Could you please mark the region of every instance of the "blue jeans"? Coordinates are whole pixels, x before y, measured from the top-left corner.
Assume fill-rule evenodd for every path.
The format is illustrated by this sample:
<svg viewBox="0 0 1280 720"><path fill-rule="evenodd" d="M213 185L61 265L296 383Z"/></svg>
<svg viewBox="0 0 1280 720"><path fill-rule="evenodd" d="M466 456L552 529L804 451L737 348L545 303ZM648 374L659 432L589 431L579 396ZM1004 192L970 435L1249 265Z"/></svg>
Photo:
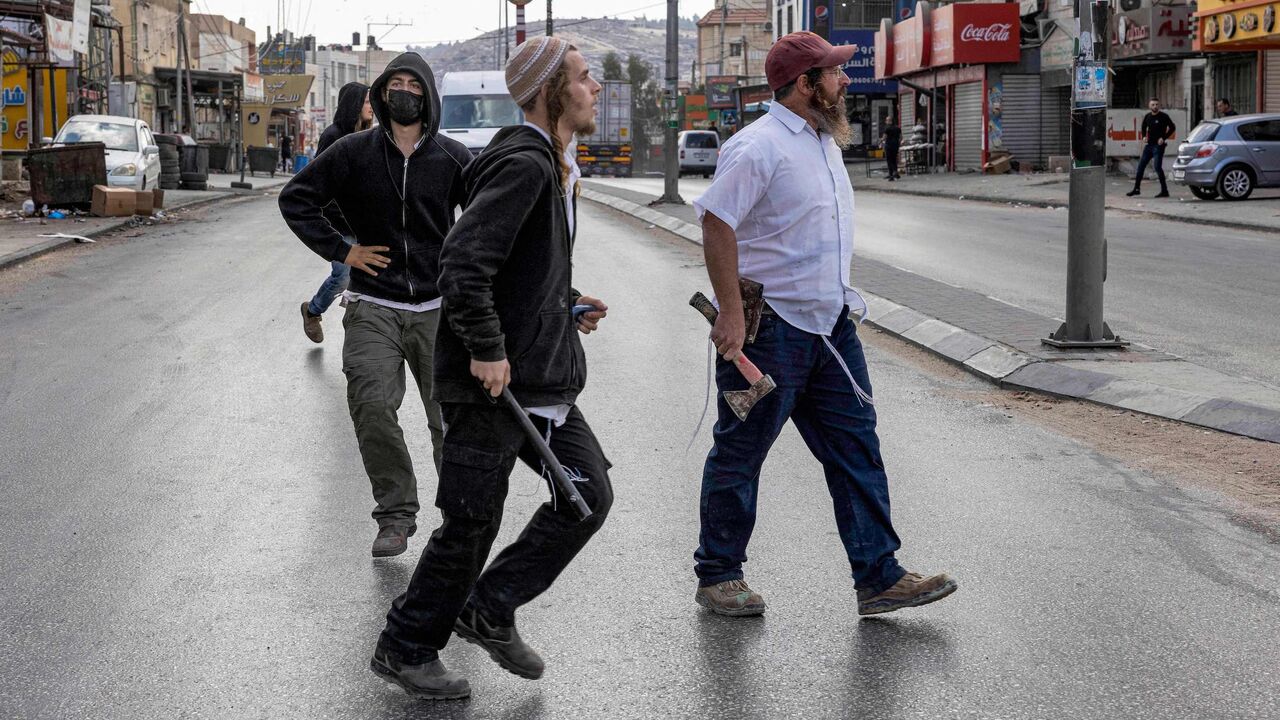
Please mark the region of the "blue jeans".
<svg viewBox="0 0 1280 720"><path fill-rule="evenodd" d="M1140 188L1148 163L1154 160L1157 177L1160 183L1162 192L1167 192L1166 178L1162 165L1166 146L1157 144L1145 144L1136 173L1134 189Z"/></svg>
<svg viewBox="0 0 1280 720"><path fill-rule="evenodd" d="M308 305L308 312L312 315L322 315L340 294L348 288L351 267L342 262L331 262L331 275L322 284L317 292ZM354 238L344 237L345 241L350 245L354 245Z"/></svg>
<svg viewBox="0 0 1280 720"><path fill-rule="evenodd" d="M742 578L747 546L754 527L760 471L768 452L789 417L815 457L822 463L835 514L837 527L851 566L855 587L875 594L895 584L905 573L893 555L901 544L891 524L887 477L880 453L874 405L859 402L847 376L821 336L801 331L774 314L763 315L755 342L744 349L748 358L777 382L777 389L761 399L742 422L718 395L718 420L713 432L714 445L705 463L701 499L701 533L695 568L701 587ZM846 307L829 338L861 389L871 392L863 350ZM721 359L717 363L716 384L720 391L745 389L749 386L734 365Z"/></svg>

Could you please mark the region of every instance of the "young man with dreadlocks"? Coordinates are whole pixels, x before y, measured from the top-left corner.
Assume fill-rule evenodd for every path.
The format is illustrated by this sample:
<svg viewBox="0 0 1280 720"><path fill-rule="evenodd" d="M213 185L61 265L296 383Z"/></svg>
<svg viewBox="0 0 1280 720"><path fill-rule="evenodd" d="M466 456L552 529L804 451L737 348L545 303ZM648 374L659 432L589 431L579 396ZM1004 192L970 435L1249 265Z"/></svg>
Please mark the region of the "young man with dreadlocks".
<svg viewBox="0 0 1280 720"><path fill-rule="evenodd" d="M725 360L718 362L716 380L719 391L741 390L748 386L733 361L742 352L778 385L741 420L721 398L712 449L706 461L702 480L700 544L696 552L697 603L716 613L733 617L764 613L764 599L744 582L743 566L756 515L757 487L765 457L789 417L824 468L839 533L850 563L860 616L931 603L949 595L958 586L946 573L927 577L905 571L894 557L900 544L890 519L888 483L876 433L876 415L863 351L850 315L851 307L865 311L865 303L849 283L853 255L854 197L840 152L852 139L843 96L850 81L842 69L856 49L851 45L835 48L815 33L788 33L770 48L764 66L775 100L767 114L724 144L713 184L694 203L702 221L707 269L721 310L710 336ZM740 278L763 284L763 303L753 314L759 325L749 346Z"/></svg>
<svg viewBox="0 0 1280 720"><path fill-rule="evenodd" d="M545 663L515 630L515 611L545 591L601 526L612 504L609 463L575 401L586 380L586 362L578 333L591 333L606 314L606 304L572 289L571 254L576 224L574 135L593 133L596 99L602 87L590 75L584 56L562 39L541 36L517 47L505 69L509 92L526 113L527 123L502 129L466 171L467 208L444 242L438 285L445 302L435 358L435 397L440 401L446 430L437 500L444 521L428 541L407 591L394 601L371 662L373 672L417 696L439 699L467 697L471 690L465 678L443 666L438 655L453 633L485 649L502 667L524 678L540 678ZM547 473L510 408L494 401L508 385L575 484L593 514L582 521L569 501L555 495L538 509L520 536L481 572L499 528L510 474L518 458L537 472ZM576 304L594 307L575 322L572 310Z"/></svg>

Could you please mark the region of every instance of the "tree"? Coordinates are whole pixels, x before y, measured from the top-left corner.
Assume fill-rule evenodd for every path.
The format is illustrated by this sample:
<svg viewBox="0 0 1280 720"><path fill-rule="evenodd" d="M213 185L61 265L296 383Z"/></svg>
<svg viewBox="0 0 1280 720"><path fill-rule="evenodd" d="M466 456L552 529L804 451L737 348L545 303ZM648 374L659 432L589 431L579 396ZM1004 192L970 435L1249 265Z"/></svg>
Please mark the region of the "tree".
<svg viewBox="0 0 1280 720"><path fill-rule="evenodd" d="M633 87L633 89L638 89L646 84L652 75L652 67L635 54L629 54L627 61L627 79Z"/></svg>
<svg viewBox="0 0 1280 720"><path fill-rule="evenodd" d="M624 76L620 57L615 52L609 51L602 60L602 67L603 79L609 81L620 81L625 79Z"/></svg>

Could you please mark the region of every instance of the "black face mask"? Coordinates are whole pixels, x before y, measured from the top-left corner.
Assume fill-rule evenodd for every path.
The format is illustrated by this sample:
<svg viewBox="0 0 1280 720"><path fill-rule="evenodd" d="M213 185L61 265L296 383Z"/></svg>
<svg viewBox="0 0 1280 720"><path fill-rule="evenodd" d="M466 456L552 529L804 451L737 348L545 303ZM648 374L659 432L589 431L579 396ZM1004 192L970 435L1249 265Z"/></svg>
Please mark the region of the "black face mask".
<svg viewBox="0 0 1280 720"><path fill-rule="evenodd" d="M389 90L387 101L391 120L401 125L410 125L421 120L423 101L424 97L404 90Z"/></svg>

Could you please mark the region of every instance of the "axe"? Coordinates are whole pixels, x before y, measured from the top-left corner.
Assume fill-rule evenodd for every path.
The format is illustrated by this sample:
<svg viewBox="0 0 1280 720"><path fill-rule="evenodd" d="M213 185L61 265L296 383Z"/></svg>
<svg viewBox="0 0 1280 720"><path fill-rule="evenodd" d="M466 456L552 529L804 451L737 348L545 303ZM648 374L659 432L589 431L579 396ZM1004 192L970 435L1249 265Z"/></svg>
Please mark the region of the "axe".
<svg viewBox="0 0 1280 720"><path fill-rule="evenodd" d="M749 413L756 403L776 388L776 382L769 376L764 374L740 351L734 361L736 367L751 387L746 390L736 391L726 391L722 393L724 399L734 413L740 420L745 421ZM697 310L713 325L718 317L718 312L712 303L700 292L696 292L688 303Z"/></svg>

